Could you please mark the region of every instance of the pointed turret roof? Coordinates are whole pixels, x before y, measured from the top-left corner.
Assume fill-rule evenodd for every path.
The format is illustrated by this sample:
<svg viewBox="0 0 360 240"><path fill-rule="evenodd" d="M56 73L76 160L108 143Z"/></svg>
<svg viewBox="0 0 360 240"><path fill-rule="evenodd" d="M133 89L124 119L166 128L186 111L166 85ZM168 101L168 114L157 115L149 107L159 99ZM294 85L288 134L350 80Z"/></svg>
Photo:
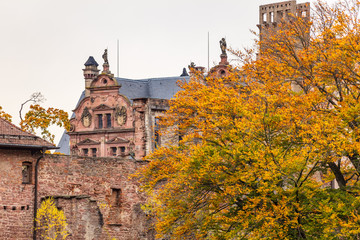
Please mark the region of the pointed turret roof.
<svg viewBox="0 0 360 240"><path fill-rule="evenodd" d="M97 68L98 64L93 57L94 56L89 56L89 57L85 64L83 65L87 66L91 66L95 65Z"/></svg>

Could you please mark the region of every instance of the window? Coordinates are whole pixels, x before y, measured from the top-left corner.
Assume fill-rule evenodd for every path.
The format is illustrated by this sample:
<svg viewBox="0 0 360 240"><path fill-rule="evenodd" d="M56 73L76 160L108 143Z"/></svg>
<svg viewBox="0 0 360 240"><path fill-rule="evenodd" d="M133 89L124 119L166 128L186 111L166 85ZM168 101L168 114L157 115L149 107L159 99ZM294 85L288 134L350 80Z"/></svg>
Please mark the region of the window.
<svg viewBox="0 0 360 240"><path fill-rule="evenodd" d="M32 163L30 162L23 162L22 165L22 183L25 184L30 184L31 182Z"/></svg>
<svg viewBox="0 0 360 240"><path fill-rule="evenodd" d="M97 155L97 149L95 148L93 148L91 149L92 157L96 157Z"/></svg>
<svg viewBox="0 0 360 240"><path fill-rule="evenodd" d="M107 128L110 128L112 126L111 121L111 114L106 114L106 116Z"/></svg>
<svg viewBox="0 0 360 240"><path fill-rule="evenodd" d="M112 156L117 156L117 148L115 147L111 147L111 152Z"/></svg>
<svg viewBox="0 0 360 240"><path fill-rule="evenodd" d="M268 14L264 13L263 12L262 17L264 23L267 22L267 15Z"/></svg>
<svg viewBox="0 0 360 240"><path fill-rule="evenodd" d="M125 155L125 147L120 147L120 151L121 155Z"/></svg>
<svg viewBox="0 0 360 240"><path fill-rule="evenodd" d="M103 128L103 118L102 114L98 114L97 117L98 115L98 128Z"/></svg>
<svg viewBox="0 0 360 240"><path fill-rule="evenodd" d="M270 12L270 22L274 22L274 12Z"/></svg>
<svg viewBox="0 0 360 240"><path fill-rule="evenodd" d="M84 148L83 151L83 156L88 156L88 149Z"/></svg>

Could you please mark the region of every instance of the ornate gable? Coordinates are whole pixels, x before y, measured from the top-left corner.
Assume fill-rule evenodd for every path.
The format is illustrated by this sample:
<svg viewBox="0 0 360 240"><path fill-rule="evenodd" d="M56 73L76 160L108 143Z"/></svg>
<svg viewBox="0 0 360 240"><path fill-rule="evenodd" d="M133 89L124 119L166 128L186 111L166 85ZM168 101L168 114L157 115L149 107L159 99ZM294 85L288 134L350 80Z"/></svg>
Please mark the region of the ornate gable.
<svg viewBox="0 0 360 240"><path fill-rule="evenodd" d="M123 143L127 143L130 141L119 137L116 137L112 139L106 142L106 143L110 144L111 143L116 144Z"/></svg>
<svg viewBox="0 0 360 240"><path fill-rule="evenodd" d="M99 110L114 110L114 108L112 108L104 104L100 104L100 105L96 107L93 109L94 111Z"/></svg>
<svg viewBox="0 0 360 240"><path fill-rule="evenodd" d="M88 138L78 143L77 145L98 145L101 143L96 141L95 141Z"/></svg>
<svg viewBox="0 0 360 240"><path fill-rule="evenodd" d="M94 89L95 88L110 88L108 87L114 88L112 87L118 88L120 87L117 82L115 78L112 77L107 74L100 74L91 82L90 87L90 88Z"/></svg>

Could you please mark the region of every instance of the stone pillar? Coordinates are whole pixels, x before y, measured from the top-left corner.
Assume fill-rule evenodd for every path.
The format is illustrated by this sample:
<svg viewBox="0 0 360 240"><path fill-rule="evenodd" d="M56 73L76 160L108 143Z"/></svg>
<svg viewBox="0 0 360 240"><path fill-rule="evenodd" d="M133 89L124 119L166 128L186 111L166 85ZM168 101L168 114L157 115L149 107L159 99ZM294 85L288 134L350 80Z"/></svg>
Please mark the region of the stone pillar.
<svg viewBox="0 0 360 240"><path fill-rule="evenodd" d="M105 137L102 137L100 141L100 150L99 157L106 157L107 155L105 141Z"/></svg>
<svg viewBox="0 0 360 240"><path fill-rule="evenodd" d="M146 153L146 130L145 121L146 99L133 99L134 103L133 103L135 111L135 137L134 141L135 145L134 154L135 152L135 158L138 159L145 157Z"/></svg>
<svg viewBox="0 0 360 240"><path fill-rule="evenodd" d="M220 60L219 65L229 65L229 62L227 60L227 54L222 54L220 55L221 61Z"/></svg>

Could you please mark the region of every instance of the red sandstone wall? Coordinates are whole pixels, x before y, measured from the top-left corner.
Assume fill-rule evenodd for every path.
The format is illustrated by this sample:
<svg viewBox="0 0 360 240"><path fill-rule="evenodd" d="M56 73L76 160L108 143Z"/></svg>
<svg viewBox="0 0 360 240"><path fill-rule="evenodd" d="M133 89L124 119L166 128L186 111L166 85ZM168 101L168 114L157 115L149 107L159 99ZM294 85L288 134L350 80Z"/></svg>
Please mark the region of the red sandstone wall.
<svg viewBox="0 0 360 240"><path fill-rule="evenodd" d="M0 149L0 239L5 240L14 239L19 240L32 239L33 213L33 196L34 182L32 178L31 184L22 184L22 162L28 161L33 163L33 169L38 155L33 155L29 150L12 150Z"/></svg>
<svg viewBox="0 0 360 240"><path fill-rule="evenodd" d="M134 239L153 239L153 233L150 228L151 220L148 219L140 208L141 203L144 202L144 198L139 192L138 183L134 180L128 178L137 169L142 166L145 162L136 162L130 159L78 157L74 156L47 155L45 159L41 160L39 172L39 198L50 196L55 196L59 208L63 209L68 219L68 229L71 235L66 239L108 239L113 236L119 239L129 240Z"/></svg>

